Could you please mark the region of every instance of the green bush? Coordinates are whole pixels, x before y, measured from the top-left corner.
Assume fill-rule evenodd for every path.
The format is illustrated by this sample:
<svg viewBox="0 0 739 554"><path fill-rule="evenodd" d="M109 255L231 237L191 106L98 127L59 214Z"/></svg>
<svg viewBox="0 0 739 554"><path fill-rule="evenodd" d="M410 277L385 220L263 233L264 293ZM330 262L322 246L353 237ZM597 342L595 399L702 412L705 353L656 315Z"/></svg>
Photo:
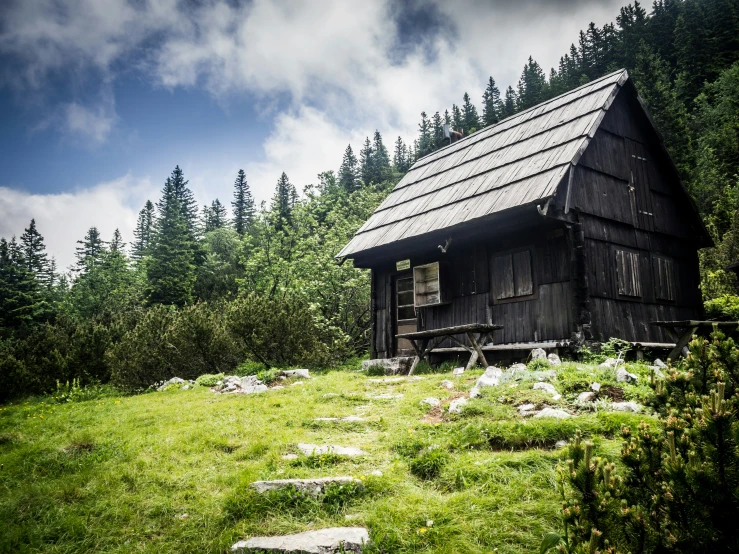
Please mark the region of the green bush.
<svg viewBox="0 0 739 554"><path fill-rule="evenodd" d="M530 361L527 365L527 369L531 371L537 371L546 370L551 368L551 364L549 362L547 358L538 358Z"/></svg>
<svg viewBox="0 0 739 554"><path fill-rule="evenodd" d="M221 381L226 377L222 372L217 374L206 374L199 376L196 380L196 384L206 387L212 387L217 385Z"/></svg>
<svg viewBox="0 0 739 554"><path fill-rule="evenodd" d="M242 297L229 304L226 316L230 330L249 357L262 363L268 367L288 367L298 364L304 367L314 367L326 364L331 360L329 346L334 338L329 330L319 324L319 315L314 312L314 308L301 299L289 296L268 298L253 293Z"/></svg>
<svg viewBox="0 0 739 554"><path fill-rule="evenodd" d="M241 377L255 375L268 368L263 363L250 360L247 360L238 365L235 371L235 374Z"/></svg>
<svg viewBox="0 0 739 554"><path fill-rule="evenodd" d="M704 304L707 317L714 319L731 320L739 320L739 296L726 294L707 301Z"/></svg>

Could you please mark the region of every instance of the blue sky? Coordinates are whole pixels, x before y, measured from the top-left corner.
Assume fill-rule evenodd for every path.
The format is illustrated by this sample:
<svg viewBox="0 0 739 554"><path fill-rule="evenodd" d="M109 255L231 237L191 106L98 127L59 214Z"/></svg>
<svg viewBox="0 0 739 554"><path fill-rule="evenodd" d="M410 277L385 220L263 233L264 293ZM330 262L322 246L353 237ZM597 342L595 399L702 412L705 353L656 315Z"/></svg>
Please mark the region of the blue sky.
<svg viewBox="0 0 739 554"><path fill-rule="evenodd" d="M269 200L279 174L284 170L301 190L321 171L337 168L347 142L358 150L362 139L379 128L389 146L398 135L412 141L422 109L430 113L460 102L465 90L478 103L488 75L494 75L501 89L516 82L526 58L531 55L548 71L591 20L599 25L615 19L621 0L529 1L438 0L395 2L254 1L102 0L7 0L0 12L0 236L19 235L33 216L61 268L72 263L75 243L94 224L107 237L118 227L130 241L137 212L147 198L155 200L165 178L177 163L183 168L201 205L217 197L228 204L235 173L242 167L258 201Z"/></svg>

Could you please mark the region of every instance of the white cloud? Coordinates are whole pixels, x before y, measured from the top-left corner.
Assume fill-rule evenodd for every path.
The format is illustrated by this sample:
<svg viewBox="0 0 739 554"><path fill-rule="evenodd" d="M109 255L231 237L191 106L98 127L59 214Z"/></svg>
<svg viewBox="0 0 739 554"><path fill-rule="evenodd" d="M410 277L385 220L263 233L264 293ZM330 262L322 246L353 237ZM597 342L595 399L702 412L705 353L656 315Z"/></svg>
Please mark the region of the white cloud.
<svg viewBox="0 0 739 554"><path fill-rule="evenodd" d="M112 131L117 117L112 101L92 106L85 106L76 102L69 103L63 109L63 128L65 132L94 146L98 146L104 143Z"/></svg>
<svg viewBox="0 0 739 554"><path fill-rule="evenodd" d="M0 187L0 236L8 238L14 235L19 236L33 217L40 232L44 237L48 253L56 258L59 270L65 269L74 262L74 247L91 226L96 226L105 240L109 240L116 228L120 229L126 243L132 241L138 212L146 199L156 194L158 188L147 179L137 180L127 175L116 180L99 184L91 188L57 194L33 194L5 187Z"/></svg>

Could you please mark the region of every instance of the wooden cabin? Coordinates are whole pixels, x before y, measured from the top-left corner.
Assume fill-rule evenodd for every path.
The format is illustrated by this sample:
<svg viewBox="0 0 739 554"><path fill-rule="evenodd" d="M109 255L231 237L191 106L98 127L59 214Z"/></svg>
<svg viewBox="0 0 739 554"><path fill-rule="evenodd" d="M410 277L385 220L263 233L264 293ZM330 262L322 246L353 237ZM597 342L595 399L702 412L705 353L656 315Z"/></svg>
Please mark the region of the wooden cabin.
<svg viewBox="0 0 739 554"><path fill-rule="evenodd" d="M650 321L698 319L702 314L697 250L713 244L655 126L626 71L620 70L481 130L418 160L337 257L352 259L356 267L371 269L372 359L412 354L409 343L395 334L473 323L492 323L504 325L484 349L500 349L606 341L611 337L653 345L672 342L663 329L650 325ZM440 345L439 352L455 350L449 342Z"/></svg>

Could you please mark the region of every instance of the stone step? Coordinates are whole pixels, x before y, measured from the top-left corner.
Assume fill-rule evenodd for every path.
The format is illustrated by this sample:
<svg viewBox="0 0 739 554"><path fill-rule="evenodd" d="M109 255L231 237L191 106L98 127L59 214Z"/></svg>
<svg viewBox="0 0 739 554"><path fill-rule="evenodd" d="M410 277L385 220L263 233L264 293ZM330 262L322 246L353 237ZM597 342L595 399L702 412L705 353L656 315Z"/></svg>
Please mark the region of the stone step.
<svg viewBox="0 0 739 554"><path fill-rule="evenodd" d="M290 487L304 493L317 496L323 494L327 486L333 484L337 484L341 485L354 483L358 484L362 482L355 478L348 476L340 476L338 477L330 477L303 479L283 479L268 481L258 481L254 482L250 485L257 493L262 494L271 491L279 490Z"/></svg>
<svg viewBox="0 0 739 554"><path fill-rule="evenodd" d="M353 415L349 415L351 416L346 416L341 418L335 417L323 417L315 418L315 422L346 422L350 423L357 422L365 422L366 420L361 417Z"/></svg>
<svg viewBox="0 0 739 554"><path fill-rule="evenodd" d="M335 527L283 536L257 537L235 543L231 548L232 553L266 552L304 554L333 554L341 552L350 552L361 553L364 546L370 544L367 528L357 527Z"/></svg>
<svg viewBox="0 0 739 554"><path fill-rule="evenodd" d="M305 443L301 443L297 445L299 450L306 455L313 455L332 454L351 457L362 456L367 453L358 448L354 447L345 447L334 445L328 445L322 446Z"/></svg>

